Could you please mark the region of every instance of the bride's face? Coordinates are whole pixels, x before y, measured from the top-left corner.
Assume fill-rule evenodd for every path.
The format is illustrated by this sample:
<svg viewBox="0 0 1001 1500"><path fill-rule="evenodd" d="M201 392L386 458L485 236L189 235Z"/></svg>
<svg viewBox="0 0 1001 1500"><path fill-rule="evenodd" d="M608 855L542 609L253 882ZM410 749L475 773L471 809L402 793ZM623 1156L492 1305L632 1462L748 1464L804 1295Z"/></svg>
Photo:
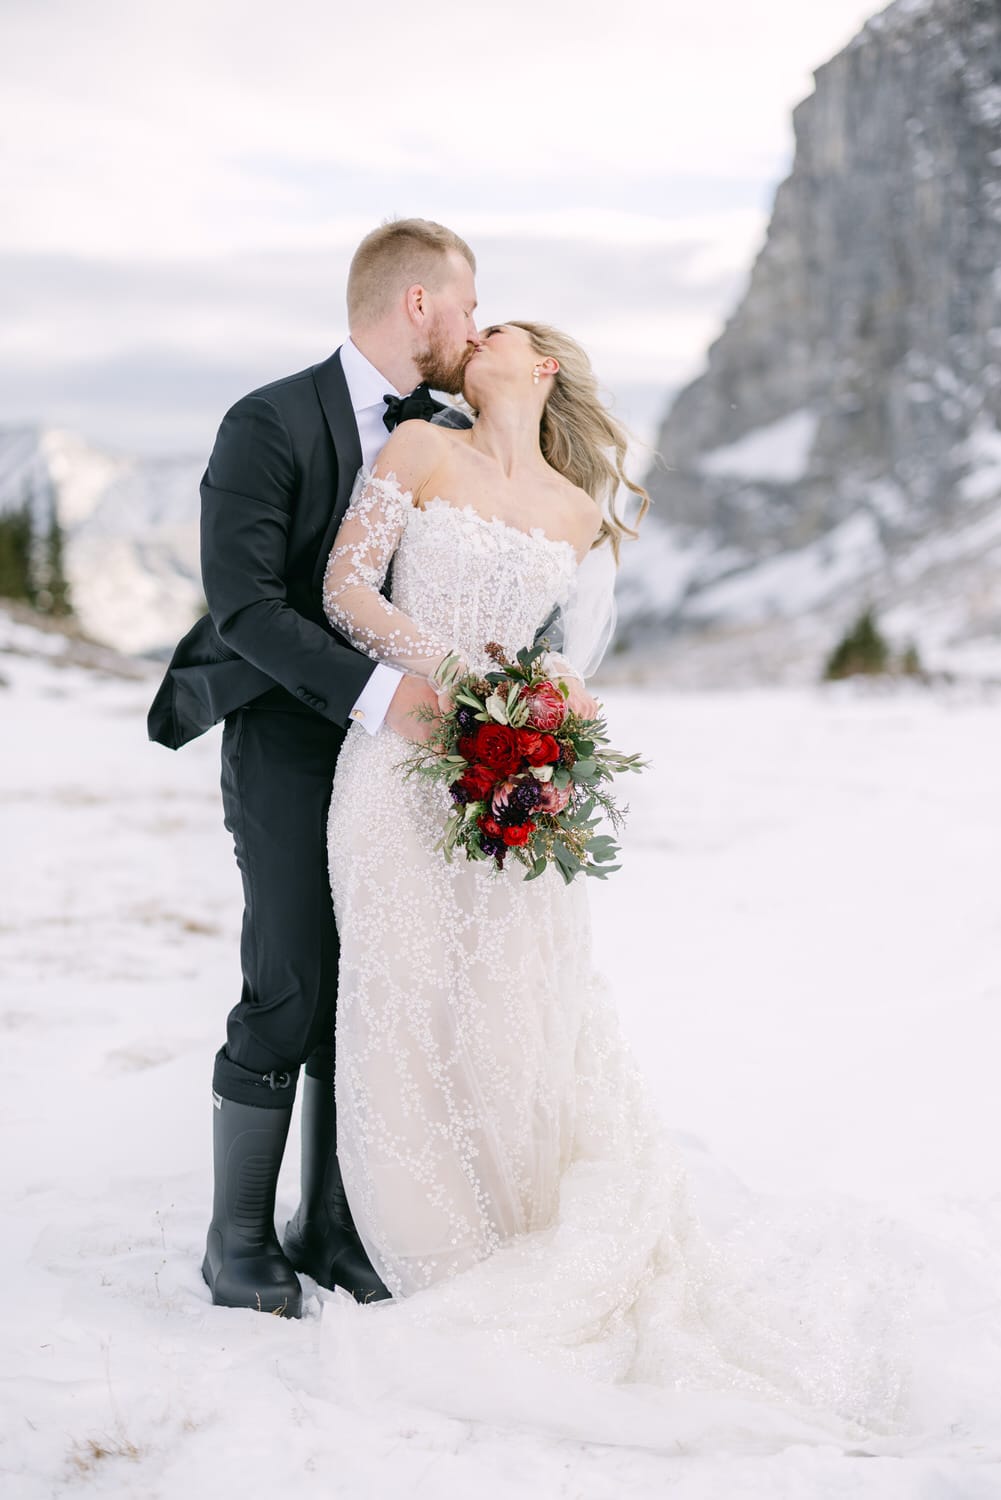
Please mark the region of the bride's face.
<svg viewBox="0 0 1001 1500"><path fill-rule="evenodd" d="M533 369L541 360L526 331L509 324L490 326L480 333L477 346L466 364L463 393L467 401L476 408L480 405L482 396L501 386L531 390Z"/></svg>

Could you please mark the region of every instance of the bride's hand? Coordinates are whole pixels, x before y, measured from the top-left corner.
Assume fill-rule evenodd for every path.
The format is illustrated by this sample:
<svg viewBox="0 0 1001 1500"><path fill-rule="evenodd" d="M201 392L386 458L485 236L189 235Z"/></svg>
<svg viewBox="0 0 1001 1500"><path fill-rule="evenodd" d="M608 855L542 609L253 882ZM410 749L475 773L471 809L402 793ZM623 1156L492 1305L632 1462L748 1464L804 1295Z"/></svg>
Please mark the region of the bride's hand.
<svg viewBox="0 0 1001 1500"><path fill-rule="evenodd" d="M588 692L580 679L568 676L563 679L569 688L568 705L569 709L583 719L593 719L599 716L601 709L600 703Z"/></svg>
<svg viewBox="0 0 1001 1500"><path fill-rule="evenodd" d="M420 714L421 709L426 709L435 714L440 712L440 696L424 677L408 673L403 675L390 702L385 719L386 726L400 736L418 744L426 743L435 728L435 723Z"/></svg>

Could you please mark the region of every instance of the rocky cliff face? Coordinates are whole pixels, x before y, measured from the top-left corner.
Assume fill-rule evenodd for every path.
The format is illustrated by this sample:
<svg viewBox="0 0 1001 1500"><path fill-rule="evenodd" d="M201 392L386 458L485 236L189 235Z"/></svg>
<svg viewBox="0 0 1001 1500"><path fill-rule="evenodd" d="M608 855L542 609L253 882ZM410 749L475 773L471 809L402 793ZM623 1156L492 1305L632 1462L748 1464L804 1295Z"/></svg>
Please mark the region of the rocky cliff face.
<svg viewBox="0 0 1001 1500"><path fill-rule="evenodd" d="M816 91L794 111L796 148L792 173L778 189L764 247L755 262L745 296L709 352L705 373L677 395L656 442L662 460L646 481L657 505L648 547L638 548L623 577L623 611L636 638L654 624L725 640L736 668L743 638L774 667L808 661L863 601L882 606L888 625L916 637L928 658L1001 657L1001 7L998 0L897 0L815 75Z"/></svg>

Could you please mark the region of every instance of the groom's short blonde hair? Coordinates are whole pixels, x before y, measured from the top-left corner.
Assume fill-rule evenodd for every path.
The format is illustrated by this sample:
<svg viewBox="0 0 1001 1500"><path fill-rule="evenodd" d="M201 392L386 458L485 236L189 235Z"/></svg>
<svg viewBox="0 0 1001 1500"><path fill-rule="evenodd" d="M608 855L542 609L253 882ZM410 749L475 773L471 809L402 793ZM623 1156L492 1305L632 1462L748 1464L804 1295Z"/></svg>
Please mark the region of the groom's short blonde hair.
<svg viewBox="0 0 1001 1500"><path fill-rule="evenodd" d="M422 219L399 219L386 222L363 238L352 259L347 281L347 308L350 327L373 323L386 314L408 287L419 284L437 291L448 277L448 252L456 252L464 257L475 274L476 262L470 247L455 233L439 223Z"/></svg>

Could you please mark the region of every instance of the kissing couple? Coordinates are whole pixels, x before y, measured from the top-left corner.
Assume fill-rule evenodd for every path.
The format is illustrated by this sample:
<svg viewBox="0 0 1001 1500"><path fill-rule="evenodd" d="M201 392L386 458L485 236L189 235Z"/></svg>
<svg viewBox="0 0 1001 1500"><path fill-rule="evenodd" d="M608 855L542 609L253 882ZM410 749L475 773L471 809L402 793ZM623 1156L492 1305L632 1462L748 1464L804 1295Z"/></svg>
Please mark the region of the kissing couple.
<svg viewBox="0 0 1001 1500"><path fill-rule="evenodd" d="M803 1350L795 1335L751 1314L703 1240L678 1157L649 1105L606 982L593 966L586 881L565 882L554 867L526 883L520 866L444 859L438 847L451 803L441 784L400 773L411 742L426 740L456 671L491 671L488 642L508 654L543 643L542 667L584 717L597 709L585 683L610 633L614 574L621 542L636 533L615 507L620 486L647 500L625 473L626 433L602 403L586 352L550 325L515 320L477 329L474 253L443 225L415 219L388 222L361 241L346 286L350 337L328 360L248 394L225 415L202 482L202 571L209 612L180 643L149 714L150 737L175 748L222 720L222 800L243 882L242 989L213 1068L215 1198L202 1270L215 1304L300 1316L303 1276L367 1302L420 1298L443 1318L489 1327L514 1344L608 1378L828 1403L853 1421L866 1409L869 1391L823 1348ZM279 1240L274 1220L276 1185L298 1091L301 1095L301 1201ZM429 388L462 396L475 419L432 398Z"/></svg>

